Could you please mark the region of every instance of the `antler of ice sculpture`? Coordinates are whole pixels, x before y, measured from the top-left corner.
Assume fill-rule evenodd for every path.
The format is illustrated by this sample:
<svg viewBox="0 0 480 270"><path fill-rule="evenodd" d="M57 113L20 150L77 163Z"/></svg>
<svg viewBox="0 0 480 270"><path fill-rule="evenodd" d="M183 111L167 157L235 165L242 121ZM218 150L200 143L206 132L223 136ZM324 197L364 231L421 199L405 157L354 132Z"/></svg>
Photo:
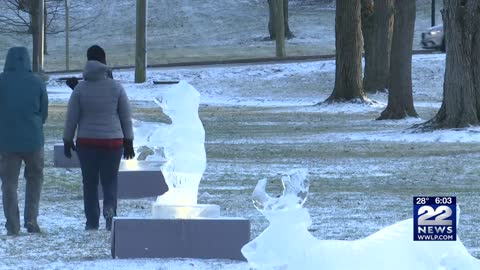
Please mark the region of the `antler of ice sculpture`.
<svg viewBox="0 0 480 270"><path fill-rule="evenodd" d="M282 195L278 198L273 198L266 193L266 189L267 179L263 179L258 182L254 190L252 196L254 205L260 212L267 211L301 207L303 205L307 198L309 186L309 182L307 176L308 171L305 169L296 169L285 175L281 178L283 189Z"/></svg>
<svg viewBox="0 0 480 270"><path fill-rule="evenodd" d="M307 198L309 186L309 181L307 177L308 171L305 169L296 169L281 177L283 189L282 195L277 198L273 198L265 192L267 180L263 179L258 182L252 194L254 206L270 221L270 226L255 239L243 247L241 251L245 257L253 267L258 267L262 269L269 269L272 267L281 267L293 265L292 260L307 260L306 256L305 249L314 245L317 240L309 233L307 229L311 224L311 220L307 210L302 207ZM281 269L303 269L300 267L293 267Z"/></svg>
<svg viewBox="0 0 480 270"><path fill-rule="evenodd" d="M284 187L283 195L278 198L273 198L266 193L265 188L267 183L266 179L260 180L255 188L252 196L255 207L270 221L270 226L256 238L244 246L241 251L251 266L256 269L349 270L405 270L409 269L422 270L480 270L480 261L470 255L465 247L457 237L457 241L413 241L413 220L409 219L395 223L365 238L353 241L331 240L319 240L312 236L308 229L311 224L310 216L307 209L302 207L307 197L309 183L306 177L306 170L297 170L281 178ZM457 209L457 223L459 220L459 209Z"/></svg>

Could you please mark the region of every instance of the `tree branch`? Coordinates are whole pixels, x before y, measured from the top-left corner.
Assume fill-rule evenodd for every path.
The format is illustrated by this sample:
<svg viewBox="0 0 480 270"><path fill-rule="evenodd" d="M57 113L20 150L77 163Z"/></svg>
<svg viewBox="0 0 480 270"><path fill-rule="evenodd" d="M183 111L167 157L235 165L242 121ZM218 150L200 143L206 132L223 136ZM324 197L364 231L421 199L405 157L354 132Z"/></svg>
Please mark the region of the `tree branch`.
<svg viewBox="0 0 480 270"><path fill-rule="evenodd" d="M31 6L31 0L0 0L0 6L4 6L0 16L0 33L6 34L10 33L15 34L29 34L32 24L31 18L36 9ZM95 9L92 16L92 12L85 12L90 6L84 3L81 3L77 1L70 5L70 10L71 26L70 31L77 31L91 25L103 14L103 6L107 0L99 0L97 3L102 6L102 8ZM64 32L65 30L63 26L64 22L65 12L63 1L53 0L46 0L46 9L47 19L45 23L46 25L46 34L56 34Z"/></svg>

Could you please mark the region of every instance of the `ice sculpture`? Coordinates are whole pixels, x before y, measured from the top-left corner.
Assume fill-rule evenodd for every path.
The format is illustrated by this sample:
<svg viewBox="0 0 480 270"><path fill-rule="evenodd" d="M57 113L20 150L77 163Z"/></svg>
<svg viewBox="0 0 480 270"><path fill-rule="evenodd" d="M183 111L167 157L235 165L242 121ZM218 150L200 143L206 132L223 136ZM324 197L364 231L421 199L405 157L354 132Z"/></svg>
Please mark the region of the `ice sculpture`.
<svg viewBox="0 0 480 270"><path fill-rule="evenodd" d="M480 261L470 255L460 240L455 241L433 242L426 241L422 242L413 241L413 219L408 219L389 226L363 239L352 241L330 240L318 240L309 233L308 228L311 224L311 219L307 210L302 207L308 192L309 183L306 179L307 174L306 170L296 170L282 177L284 189L283 195L278 198L272 198L265 192L266 180L260 180L253 193L254 206L270 221L269 227L256 238L242 248L242 252L251 266L257 269L280 269L365 270L455 270L480 270Z"/></svg>
<svg viewBox="0 0 480 270"><path fill-rule="evenodd" d="M152 206L152 215L156 218L180 218L209 217L219 215L219 207L215 205L197 205L197 197L199 184L206 167L206 155L204 146L205 138L205 132L198 114L200 95L196 89L185 81L180 82L165 89L161 89L154 100L171 120L171 124L153 123L138 121L134 122L136 148L145 147L151 151L151 155L146 156L146 161L163 161L162 170L169 191L163 195L158 197L156 202Z"/></svg>

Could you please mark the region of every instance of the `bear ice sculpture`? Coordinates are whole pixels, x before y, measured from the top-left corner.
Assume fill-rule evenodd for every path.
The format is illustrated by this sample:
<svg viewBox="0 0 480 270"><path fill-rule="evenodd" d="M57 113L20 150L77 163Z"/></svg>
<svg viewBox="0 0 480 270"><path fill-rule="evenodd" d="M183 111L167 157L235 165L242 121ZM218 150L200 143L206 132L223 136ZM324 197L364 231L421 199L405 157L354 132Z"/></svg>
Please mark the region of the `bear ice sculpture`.
<svg viewBox="0 0 480 270"><path fill-rule="evenodd" d="M365 238L353 241L329 240L319 240L312 236L307 229L311 224L311 219L308 211L302 207L307 197L309 185L306 170L296 170L282 177L282 181L284 189L282 197L272 198L265 191L266 179L260 180L253 193L254 206L269 220L270 226L256 238L242 248L242 252L251 266L257 269L350 270L480 270L480 261L470 255L457 236L457 241L413 241L413 219L402 221L387 227Z"/></svg>
<svg viewBox="0 0 480 270"><path fill-rule="evenodd" d="M206 154L204 145L205 139L205 131L198 114L200 99L200 93L192 86L183 80L178 83L165 88L159 89L154 99L155 103L161 108L162 113L171 123L158 123L138 121L134 121L135 141L137 149L144 149L138 156L144 156L146 161L162 162L161 171L170 190L157 198L156 202L152 204L152 217L157 218L181 218L218 217L221 209L216 205L197 204L197 200L199 184L206 167Z"/></svg>

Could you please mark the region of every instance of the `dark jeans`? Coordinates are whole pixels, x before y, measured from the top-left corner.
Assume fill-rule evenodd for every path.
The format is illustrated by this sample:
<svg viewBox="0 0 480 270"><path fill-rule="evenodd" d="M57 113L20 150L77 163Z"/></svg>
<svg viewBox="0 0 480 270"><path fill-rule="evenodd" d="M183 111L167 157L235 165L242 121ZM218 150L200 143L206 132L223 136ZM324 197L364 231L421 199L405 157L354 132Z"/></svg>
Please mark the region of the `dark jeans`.
<svg viewBox="0 0 480 270"><path fill-rule="evenodd" d="M3 208L6 219L6 226L8 232L14 233L18 233L20 226L17 191L19 177L22 161L25 163L24 176L26 183L25 197L24 220L24 224L37 224L37 219L39 212L39 207L40 197L43 181L44 155L43 147L40 151L24 153L0 153L0 177L2 181L2 195Z"/></svg>
<svg viewBox="0 0 480 270"><path fill-rule="evenodd" d="M107 219L116 216L117 200L117 193L118 173L120 161L123 153L123 148L113 150L89 146L77 145L77 152L80 162L83 180L84 209L86 218L86 225L90 227L98 227L99 223L100 211L98 195L98 189L99 179L102 186L103 194L103 216Z"/></svg>

